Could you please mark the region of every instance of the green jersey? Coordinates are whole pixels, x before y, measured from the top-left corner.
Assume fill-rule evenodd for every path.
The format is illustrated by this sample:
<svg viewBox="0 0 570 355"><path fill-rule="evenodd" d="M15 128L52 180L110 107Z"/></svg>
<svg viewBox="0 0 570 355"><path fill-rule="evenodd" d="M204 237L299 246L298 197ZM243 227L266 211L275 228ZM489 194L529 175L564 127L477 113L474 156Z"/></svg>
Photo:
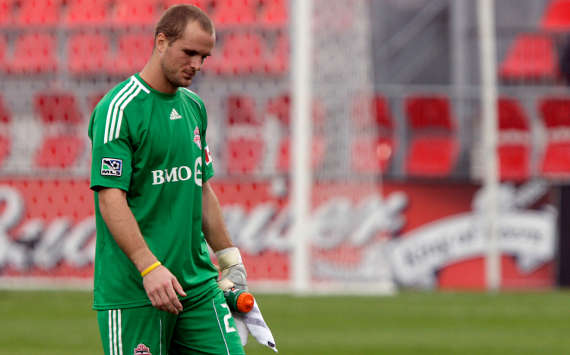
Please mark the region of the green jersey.
<svg viewBox="0 0 570 355"><path fill-rule="evenodd" d="M91 188L96 191L102 188L118 188L126 191L128 204L151 251L177 278L187 294L187 298L199 297L216 286L217 272L211 261L202 229L202 186L213 174L213 168L205 138L207 125L207 115L203 102L196 94L185 88L179 88L175 94L165 94L152 89L136 74L111 90L99 103L92 114L89 126L89 134L92 144ZM140 306L151 304L142 285L142 278L136 267L118 246L101 216L97 192L95 192L96 225L97 229L94 281L94 308L99 310Z"/></svg>

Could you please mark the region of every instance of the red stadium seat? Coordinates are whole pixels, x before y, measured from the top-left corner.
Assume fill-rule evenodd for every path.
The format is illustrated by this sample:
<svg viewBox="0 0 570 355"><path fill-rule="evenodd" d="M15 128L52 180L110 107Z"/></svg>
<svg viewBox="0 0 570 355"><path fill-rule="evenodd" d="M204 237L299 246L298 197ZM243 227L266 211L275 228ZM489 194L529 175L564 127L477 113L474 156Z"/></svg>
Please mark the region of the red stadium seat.
<svg viewBox="0 0 570 355"><path fill-rule="evenodd" d="M227 119L228 125L242 124L255 125L260 123L257 117L255 101L252 97L236 95L231 95L226 99Z"/></svg>
<svg viewBox="0 0 570 355"><path fill-rule="evenodd" d="M285 0L261 0L261 4L262 6L260 14L260 23L265 26L270 27L279 27L286 26L288 22L288 2Z"/></svg>
<svg viewBox="0 0 570 355"><path fill-rule="evenodd" d="M264 62L262 57L265 53L263 41L259 34L247 33L230 33L224 39L220 50L206 65L205 69L214 71L216 74L227 75L239 75L260 73L263 69Z"/></svg>
<svg viewBox="0 0 570 355"><path fill-rule="evenodd" d="M286 35L279 35L275 41L273 48L263 55L263 59L265 71L266 74L279 75L285 74L289 72L289 60L290 56L289 41L289 37Z"/></svg>
<svg viewBox="0 0 570 355"><path fill-rule="evenodd" d="M450 103L448 98L440 95L417 95L408 97L405 100L405 109L409 124L412 129L420 129L431 128L448 130L449 131L455 129L455 120L451 113Z"/></svg>
<svg viewBox="0 0 570 355"><path fill-rule="evenodd" d="M406 169L407 173L414 176L431 177L443 177L449 175L454 167L459 151L459 145L455 139L451 137L443 137L431 136L429 137L419 137L414 139L410 145L409 150L408 158L406 162Z"/></svg>
<svg viewBox="0 0 570 355"><path fill-rule="evenodd" d="M523 181L529 178L530 164L530 149L529 144L520 144L513 143L509 144L500 144L497 148L498 155L499 173L500 179L503 180Z"/></svg>
<svg viewBox="0 0 570 355"><path fill-rule="evenodd" d="M38 25L42 25L55 26L59 24L60 20L60 8L62 4L62 0L28 0L19 2L21 5L18 16L16 18L16 24L21 26Z"/></svg>
<svg viewBox="0 0 570 355"><path fill-rule="evenodd" d="M550 142L546 147L541 165L541 170L544 175L551 178L566 178L570 177L570 141L563 142Z"/></svg>
<svg viewBox="0 0 570 355"><path fill-rule="evenodd" d="M528 121L526 114L516 99L505 97L500 97L498 101L498 118L499 130L519 130L528 131L529 128Z"/></svg>
<svg viewBox="0 0 570 355"><path fill-rule="evenodd" d="M225 0L221 1L215 1L214 11L212 15L214 23L218 26L230 26L251 25L256 23L257 17L257 7L260 0Z"/></svg>
<svg viewBox="0 0 570 355"><path fill-rule="evenodd" d="M257 116L255 99L253 97L240 95L231 95L226 98L226 119L228 131L227 164L228 173L233 174L250 174L260 169L265 151L265 145L261 133L260 135L261 123Z"/></svg>
<svg viewBox="0 0 570 355"><path fill-rule="evenodd" d="M407 173L414 176L441 177L449 175L453 170L459 154L460 146L455 135L456 122L452 112L451 106L448 98L440 95L416 95L405 98L405 108L408 124L411 131L411 136L406 159L406 169Z"/></svg>
<svg viewBox="0 0 570 355"><path fill-rule="evenodd" d="M546 97L539 100L538 108L541 119L547 131L547 139L541 164L541 171L545 176L555 178L570 177L570 97L556 96L551 97Z"/></svg>
<svg viewBox="0 0 570 355"><path fill-rule="evenodd" d="M360 96L355 99L353 104L352 115L355 127L359 130L366 130L372 128L380 128L390 130L393 128L393 120L388 103L385 97L379 94L375 94L372 98L365 96Z"/></svg>
<svg viewBox="0 0 570 355"><path fill-rule="evenodd" d="M275 166L279 172L285 172L289 171L290 151L290 135L291 129L290 125L291 113L291 102L289 94L284 94L272 98L267 101L265 108L265 121L272 118L275 119L280 123L283 134L283 138L278 142L268 142L268 144L277 144L277 154ZM324 138L316 134L313 138L311 156L312 166L316 167L321 164L324 158L325 150L326 146ZM324 107L320 101L315 99L312 106L313 132L320 132L324 123L325 117L325 111Z"/></svg>
<svg viewBox="0 0 570 355"><path fill-rule="evenodd" d="M122 0L115 3L115 10L111 18L112 24L119 27L130 26L153 26L160 14L162 8L160 0Z"/></svg>
<svg viewBox="0 0 570 355"><path fill-rule="evenodd" d="M6 66L6 59L7 45L6 41L4 37L0 35L0 72L4 71L7 69Z"/></svg>
<svg viewBox="0 0 570 355"><path fill-rule="evenodd" d="M74 164L85 148L84 143L76 134L71 134L67 135L51 136L45 139L42 145L38 150L35 157L35 162L38 167L49 168L68 168Z"/></svg>
<svg viewBox="0 0 570 355"><path fill-rule="evenodd" d="M14 9L16 2L16 0L0 0L0 27L4 27L12 25L14 21L13 15Z"/></svg>
<svg viewBox="0 0 570 355"><path fill-rule="evenodd" d="M545 176L555 178L566 178L570 176L570 141L563 142L551 142L547 144L541 166L541 171Z"/></svg>
<svg viewBox="0 0 570 355"><path fill-rule="evenodd" d="M82 116L73 94L63 93L54 93L42 94L40 93L34 97L34 106L35 110L44 123L53 123L57 122L70 123L78 123L82 121Z"/></svg>
<svg viewBox="0 0 570 355"><path fill-rule="evenodd" d="M15 42L15 46L13 54L6 64L6 71L13 74L48 73L52 73L56 71L58 66L57 53L57 48L56 39L51 35L43 33L28 33L19 35Z"/></svg>
<svg viewBox="0 0 570 355"><path fill-rule="evenodd" d="M278 172L290 172L290 161L291 139L287 137L282 139L279 145L278 155L276 163ZM317 168L323 162L326 149L326 146L324 138L317 136L313 136L312 147L311 151L307 153L310 154L310 159L312 168Z"/></svg>
<svg viewBox="0 0 570 355"><path fill-rule="evenodd" d="M525 34L517 37L512 45L507 52L504 60L501 62L499 72L501 79L509 81L522 81L526 80L545 81L555 81L559 76L559 70L558 59L552 39L549 36L537 34Z"/></svg>
<svg viewBox="0 0 570 355"><path fill-rule="evenodd" d="M10 137L2 135L0 135L0 167L2 164L10 154L11 150L11 141Z"/></svg>
<svg viewBox="0 0 570 355"><path fill-rule="evenodd" d="M212 4L217 0L187 0L183 2L183 3L195 5L204 11L209 14L212 12L211 9ZM181 1L179 0L166 0L163 2L163 6L164 10L172 6L182 3Z"/></svg>
<svg viewBox="0 0 570 355"><path fill-rule="evenodd" d="M91 113L99 102L104 96L107 93L105 92L96 92L87 96L88 105L89 113Z"/></svg>
<svg viewBox="0 0 570 355"><path fill-rule="evenodd" d="M111 0L67 0L67 11L63 21L64 24L68 26L76 26L80 27L91 26L100 26L106 24L110 15L110 10Z"/></svg>
<svg viewBox="0 0 570 355"><path fill-rule="evenodd" d="M394 141L390 138L379 138L375 136L370 137L359 137L353 141L351 148L351 160L352 168L356 171L366 173L382 173L386 171L392 158L394 149Z"/></svg>
<svg viewBox="0 0 570 355"><path fill-rule="evenodd" d="M570 127L570 97L556 96L551 97L546 97L539 100L538 107L543 123L547 129L562 128L566 128Z"/></svg>
<svg viewBox="0 0 570 355"><path fill-rule="evenodd" d="M281 123L285 125L289 125L290 119L290 106L291 104L289 95L285 94L268 100L266 106L266 116L272 116L278 119Z"/></svg>
<svg viewBox="0 0 570 355"><path fill-rule="evenodd" d="M107 68L109 73L124 75L128 75L142 70L152 52L154 41L153 36L142 34L125 34L120 37L118 41L118 52Z"/></svg>
<svg viewBox="0 0 570 355"><path fill-rule="evenodd" d="M100 34L75 34L67 41L68 48L67 52L68 68L71 74L78 75L90 75L100 73L104 71L108 61L109 53L109 41L108 37Z"/></svg>
<svg viewBox="0 0 570 355"><path fill-rule="evenodd" d="M386 171L392 158L395 145L392 135L393 121L388 102L384 96L377 94L371 98L367 95L360 95L356 97L353 103L352 114L353 125L355 132L351 146L351 164L353 169L359 172L368 173L381 173Z"/></svg>
<svg viewBox="0 0 570 355"><path fill-rule="evenodd" d="M272 116L278 119L284 126L289 127L290 123L291 100L289 94L285 94L269 99L267 102L265 110L266 117ZM324 123L325 117L325 108L319 100L315 99L313 102L312 113L313 124L316 129L320 129Z"/></svg>
<svg viewBox="0 0 570 355"><path fill-rule="evenodd" d="M0 96L0 123L9 123L11 120L11 113L7 106L5 105L4 100L2 96Z"/></svg>
<svg viewBox="0 0 570 355"><path fill-rule="evenodd" d="M541 21L541 26L543 29L557 31L566 31L570 30L570 1L566 0L553 0L548 4Z"/></svg>
<svg viewBox="0 0 570 355"><path fill-rule="evenodd" d="M530 142L529 123L525 112L515 98L500 97L498 101L498 124L499 128L498 135L498 145L497 149L499 164L499 175L502 180L515 180L520 181L525 180L529 177L530 171L530 155L531 147Z"/></svg>
<svg viewBox="0 0 570 355"><path fill-rule="evenodd" d="M247 174L252 173L260 169L264 153L264 143L262 139L256 137L252 138L242 137L237 138L228 139L227 146L228 151L227 164L228 173L233 174Z"/></svg>

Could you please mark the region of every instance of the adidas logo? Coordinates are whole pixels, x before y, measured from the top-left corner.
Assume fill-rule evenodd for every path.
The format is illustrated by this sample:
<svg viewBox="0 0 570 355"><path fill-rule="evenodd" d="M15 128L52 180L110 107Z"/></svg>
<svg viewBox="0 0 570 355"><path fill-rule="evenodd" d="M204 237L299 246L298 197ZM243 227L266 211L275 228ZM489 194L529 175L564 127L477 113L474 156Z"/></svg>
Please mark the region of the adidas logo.
<svg viewBox="0 0 570 355"><path fill-rule="evenodd" d="M173 108L170 114L170 120L175 120L180 119L183 117Z"/></svg>

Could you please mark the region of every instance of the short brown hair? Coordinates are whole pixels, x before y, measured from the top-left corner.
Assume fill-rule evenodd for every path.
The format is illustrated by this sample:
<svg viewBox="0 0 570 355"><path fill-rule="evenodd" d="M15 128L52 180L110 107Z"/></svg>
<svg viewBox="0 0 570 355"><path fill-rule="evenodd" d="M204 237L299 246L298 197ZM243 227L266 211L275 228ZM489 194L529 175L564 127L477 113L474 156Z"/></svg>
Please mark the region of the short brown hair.
<svg viewBox="0 0 570 355"><path fill-rule="evenodd" d="M169 43L171 43L182 37L182 36L187 24L196 21L198 22L203 30L213 35L214 33L214 26L212 21L207 14L197 7L193 5L185 4L181 4L172 6L165 11L158 22L155 29L155 39L159 33L163 33L167 39Z"/></svg>

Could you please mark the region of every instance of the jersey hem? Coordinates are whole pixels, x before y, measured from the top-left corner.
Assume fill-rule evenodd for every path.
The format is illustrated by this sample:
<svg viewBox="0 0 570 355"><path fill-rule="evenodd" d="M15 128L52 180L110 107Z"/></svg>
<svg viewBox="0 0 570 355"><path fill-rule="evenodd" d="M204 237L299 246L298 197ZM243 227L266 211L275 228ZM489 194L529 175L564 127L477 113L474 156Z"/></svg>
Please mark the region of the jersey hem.
<svg viewBox="0 0 570 355"><path fill-rule="evenodd" d="M93 304L92 309L96 311L102 311L116 309L136 308L139 307L152 306L151 302L148 298L144 300L138 300L122 303L114 303L105 305L103 304ZM209 293L213 290L218 287L215 277L205 281L204 283L194 287L193 290L197 290L200 292L194 293L186 291L187 295L186 297L179 297L180 302L185 301L192 299L199 299L203 297Z"/></svg>
<svg viewBox="0 0 570 355"><path fill-rule="evenodd" d="M107 184L95 183L90 185L90 189L93 191L97 192L101 190L101 189L110 188L115 188L120 189L126 192L129 192L129 187L127 186L122 186L110 184Z"/></svg>

